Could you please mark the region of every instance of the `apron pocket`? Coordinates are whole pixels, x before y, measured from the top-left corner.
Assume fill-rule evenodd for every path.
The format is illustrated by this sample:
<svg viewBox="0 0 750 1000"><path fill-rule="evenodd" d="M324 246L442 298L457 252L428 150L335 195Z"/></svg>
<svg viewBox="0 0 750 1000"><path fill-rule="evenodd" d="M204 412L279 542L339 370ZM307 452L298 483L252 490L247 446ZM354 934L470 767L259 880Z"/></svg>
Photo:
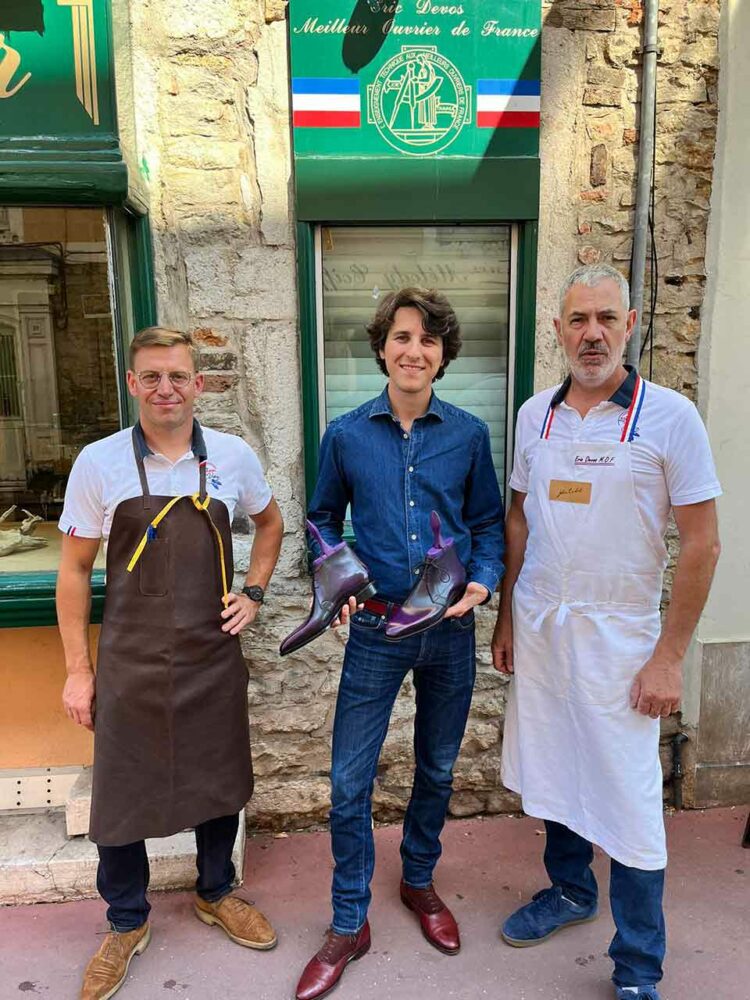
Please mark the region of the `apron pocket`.
<svg viewBox="0 0 750 1000"><path fill-rule="evenodd" d="M138 563L139 569L139 588L142 595L147 596L165 596L168 592L169 568L169 549L168 540L156 538L146 544Z"/></svg>

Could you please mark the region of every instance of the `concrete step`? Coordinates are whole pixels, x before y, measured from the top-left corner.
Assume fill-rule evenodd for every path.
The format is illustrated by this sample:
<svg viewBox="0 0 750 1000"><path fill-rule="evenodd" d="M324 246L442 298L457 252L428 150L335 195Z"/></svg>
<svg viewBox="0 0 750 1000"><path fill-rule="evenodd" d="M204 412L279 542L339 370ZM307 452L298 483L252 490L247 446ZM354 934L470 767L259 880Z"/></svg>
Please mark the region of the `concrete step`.
<svg viewBox="0 0 750 1000"><path fill-rule="evenodd" d="M96 873L98 858L96 847L85 837L67 838L65 811L60 809L33 814L0 816L0 905L14 905L44 902L59 902L96 896ZM191 889L196 879L195 854L195 838L191 830L170 837L146 841L151 873L151 890ZM242 815L232 857L238 880L242 880L246 826Z"/></svg>

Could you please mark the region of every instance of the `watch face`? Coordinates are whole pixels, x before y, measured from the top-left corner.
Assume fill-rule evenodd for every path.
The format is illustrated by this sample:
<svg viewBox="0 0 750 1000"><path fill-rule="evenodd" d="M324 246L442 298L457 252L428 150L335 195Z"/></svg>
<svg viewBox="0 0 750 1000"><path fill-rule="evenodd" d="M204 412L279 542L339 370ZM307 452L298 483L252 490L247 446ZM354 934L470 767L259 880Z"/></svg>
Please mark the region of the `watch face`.
<svg viewBox="0 0 750 1000"><path fill-rule="evenodd" d="M256 602L262 602L264 597L264 589L257 585L255 586L247 587L243 588L243 592L252 600Z"/></svg>

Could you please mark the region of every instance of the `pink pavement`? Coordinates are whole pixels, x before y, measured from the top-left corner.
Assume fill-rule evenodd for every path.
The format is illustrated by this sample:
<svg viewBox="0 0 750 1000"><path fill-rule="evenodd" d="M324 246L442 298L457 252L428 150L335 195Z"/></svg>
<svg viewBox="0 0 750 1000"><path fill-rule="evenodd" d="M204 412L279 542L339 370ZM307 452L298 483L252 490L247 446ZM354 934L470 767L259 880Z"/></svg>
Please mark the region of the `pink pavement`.
<svg viewBox="0 0 750 1000"><path fill-rule="evenodd" d="M372 952L349 967L335 995L343 1000L578 1000L611 1000L610 963L605 953L613 932L607 898L608 861L597 851L595 868L602 892L601 916L596 922L569 929L536 948L518 950L507 947L497 938L501 920L546 883L541 861L543 824L531 818L498 817L448 822L443 838L444 852L435 885L460 922L463 948L455 957L442 956L424 941L415 918L399 901L399 827L391 826L376 830L377 862L370 919L373 938ZM318 946L331 913L328 900L331 866L328 834L322 832L250 838L247 850L245 883L278 932L280 945L270 953L255 952L233 945L218 928L208 928L194 917L189 893L152 894L152 941L146 952L132 961L130 976L116 997L123 1000L291 1000L300 970ZM670 859L667 884L668 958L662 993L664 1000L744 1000L750 996L750 851L741 848L748 807L675 814L667 818ZM0 999L76 1000L81 974L105 927L103 906L98 899L58 904L0 908Z"/></svg>

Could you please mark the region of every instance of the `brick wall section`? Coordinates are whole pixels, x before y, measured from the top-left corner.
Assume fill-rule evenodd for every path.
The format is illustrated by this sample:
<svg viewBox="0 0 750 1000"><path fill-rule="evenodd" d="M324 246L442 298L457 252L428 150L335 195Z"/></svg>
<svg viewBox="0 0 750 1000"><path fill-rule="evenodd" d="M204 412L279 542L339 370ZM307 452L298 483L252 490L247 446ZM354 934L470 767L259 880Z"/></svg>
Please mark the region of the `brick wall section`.
<svg viewBox="0 0 750 1000"><path fill-rule="evenodd" d="M208 425L242 435L258 451L285 517L286 531L281 558L263 614L243 642L250 675L249 696L257 783L247 814L254 827L289 828L322 823L328 812L330 735L345 635L331 633L283 661L276 655L280 639L306 615L309 588L302 535L304 500L295 260L291 211L286 32L283 0L232 0L208 7L199 0L178 0L170 4L131 0L139 142L149 168L161 321L196 330L208 383L199 414ZM538 386L552 384L561 370L550 332L557 287L578 259L610 259L623 266L630 254L635 154L641 7L634 3L594 0L584 5L570 1L545 4L542 155L543 161L537 372ZM676 388L693 391L703 280L703 259L714 140L717 8L714 0L662 1L663 58L659 73L659 112L657 233L662 263L654 377ZM490 607L479 615L477 688L456 776L451 812L458 816L517 808L517 800L503 789L498 776L506 684L491 668L488 645L495 611ZM376 819L390 819L402 815L412 778L413 688L408 681L397 703L379 768L374 800ZM244 571L253 534L247 521L235 523L235 557L238 571Z"/></svg>

